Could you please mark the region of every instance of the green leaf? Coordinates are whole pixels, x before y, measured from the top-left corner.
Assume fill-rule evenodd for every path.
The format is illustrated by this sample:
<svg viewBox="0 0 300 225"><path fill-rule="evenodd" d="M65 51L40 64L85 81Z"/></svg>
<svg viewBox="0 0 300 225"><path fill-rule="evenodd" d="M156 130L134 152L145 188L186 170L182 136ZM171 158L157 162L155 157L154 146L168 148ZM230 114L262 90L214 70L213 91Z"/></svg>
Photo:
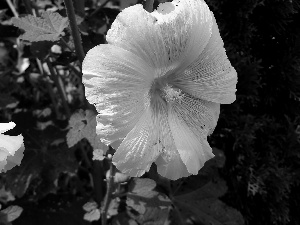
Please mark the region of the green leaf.
<svg viewBox="0 0 300 225"><path fill-rule="evenodd" d="M14 25L26 31L24 34L20 36L21 39L26 40L31 42L46 41L56 41L60 39L60 36L63 36L64 34L63 30L68 26L68 18L62 17L59 13L48 11L46 11L41 14L41 17L37 17L30 15L28 15L22 18L11 18Z"/></svg>
<svg viewBox="0 0 300 225"><path fill-rule="evenodd" d="M6 222L11 222L18 218L21 214L23 210L21 207L17 206L8 206L10 207L5 208L7 209L1 210L1 216L6 215Z"/></svg>
<svg viewBox="0 0 300 225"><path fill-rule="evenodd" d="M69 121L69 126L70 128L68 133L67 134L67 143L69 147L72 147L82 139L84 138L88 139L88 140L92 146L93 146L96 134L96 115L90 110L85 111L81 109L76 113L74 113L71 117Z"/></svg>
<svg viewBox="0 0 300 225"><path fill-rule="evenodd" d="M140 224L164 224L167 219L171 203L170 199L164 194L160 193L155 190L156 184L153 180L145 178L143 179L139 178L135 178L132 182L129 187L129 191L127 194L127 198L126 202L128 207L139 213L138 215L129 212L131 217L136 220Z"/></svg>
<svg viewBox="0 0 300 225"><path fill-rule="evenodd" d="M185 222L191 220L198 224L209 225L240 225L245 224L242 215L236 210L228 206L217 198L225 194L227 189L225 181L218 179L218 182L210 182L205 185L199 189L195 191L183 195L175 196L173 202L177 210L173 212L173 218L176 218L176 224L186 224L178 221L178 217L180 217L180 220ZM179 211L181 215L177 215Z"/></svg>
<svg viewBox="0 0 300 225"><path fill-rule="evenodd" d="M86 212L84 215L84 220L86 220L90 222L94 221L98 221L100 218L100 210L98 209L94 209L89 212Z"/></svg>

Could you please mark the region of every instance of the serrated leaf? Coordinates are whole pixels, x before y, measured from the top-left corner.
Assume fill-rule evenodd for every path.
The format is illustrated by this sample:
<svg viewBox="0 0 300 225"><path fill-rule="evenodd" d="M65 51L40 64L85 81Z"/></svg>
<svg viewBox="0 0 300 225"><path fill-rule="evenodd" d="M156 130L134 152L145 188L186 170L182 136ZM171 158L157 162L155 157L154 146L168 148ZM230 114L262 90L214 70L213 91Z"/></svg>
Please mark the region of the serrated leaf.
<svg viewBox="0 0 300 225"><path fill-rule="evenodd" d="M68 18L62 17L59 13L48 11L46 11L41 14L41 17L37 17L30 15L28 15L22 18L11 18L14 25L26 31L24 34L20 36L21 39L26 40L31 42L44 41L55 41L59 40L61 35L63 36L64 34L63 30L68 26Z"/></svg>
<svg viewBox="0 0 300 225"><path fill-rule="evenodd" d="M244 221L242 215L236 210L228 206L217 198L221 196L225 193L227 189L225 181L219 179L217 183L210 182L199 189L195 191L183 195L175 196L173 203L178 210L182 215L174 215L174 217L180 217L184 221L191 220L198 224L209 225L243 225ZM184 224L177 221L177 224ZM172 213L178 214L174 212Z"/></svg>
<svg viewBox="0 0 300 225"><path fill-rule="evenodd" d="M76 113L74 113L71 117L69 121L69 126L70 128L68 133L67 134L67 143L69 147L69 148L73 146L77 143L84 138L86 138L94 149L95 151L94 155L96 160L102 160L102 156L105 154L108 149L108 146L107 146L100 141L100 137L96 134L96 127L97 123L96 120L96 116L92 110L87 110L85 111L81 109Z"/></svg>
<svg viewBox="0 0 300 225"><path fill-rule="evenodd" d="M5 209L1 211L2 213L6 214L6 218L7 222L11 222L18 218L21 214L23 210L21 207L17 206L10 206Z"/></svg>

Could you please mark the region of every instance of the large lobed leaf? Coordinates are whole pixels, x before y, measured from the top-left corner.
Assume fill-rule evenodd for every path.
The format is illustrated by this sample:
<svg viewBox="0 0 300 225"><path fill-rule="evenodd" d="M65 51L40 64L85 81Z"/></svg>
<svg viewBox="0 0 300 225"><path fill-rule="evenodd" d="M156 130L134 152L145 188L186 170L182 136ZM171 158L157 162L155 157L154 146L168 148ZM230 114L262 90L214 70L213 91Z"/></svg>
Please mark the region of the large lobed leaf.
<svg viewBox="0 0 300 225"><path fill-rule="evenodd" d="M41 14L41 17L37 17L30 15L28 15L22 18L11 18L14 25L26 31L24 34L20 36L21 39L26 40L31 42L46 41L55 41L59 40L61 35L63 36L64 34L63 30L68 26L68 18L62 17L59 13L48 11L46 11Z"/></svg>
<svg viewBox="0 0 300 225"><path fill-rule="evenodd" d="M227 188L224 180L219 179L218 182L210 182L195 191L183 195L175 196L173 201L174 205L177 210L173 211L173 222L176 224L186 224L186 220L187 221L193 220L196 224L211 225L243 225L244 221L242 215L236 210L228 206L217 198L224 195L227 190ZM176 217L176 222L174 219ZM177 214L180 212L180 215Z"/></svg>

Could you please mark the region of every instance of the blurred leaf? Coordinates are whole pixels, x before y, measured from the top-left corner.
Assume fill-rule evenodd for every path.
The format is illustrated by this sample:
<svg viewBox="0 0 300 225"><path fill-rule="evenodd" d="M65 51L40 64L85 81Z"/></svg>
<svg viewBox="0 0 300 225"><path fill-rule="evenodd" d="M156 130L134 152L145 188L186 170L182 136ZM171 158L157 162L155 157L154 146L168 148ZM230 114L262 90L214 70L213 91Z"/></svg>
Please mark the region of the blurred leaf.
<svg viewBox="0 0 300 225"><path fill-rule="evenodd" d="M138 225L138 223L134 220L128 216L126 212L121 212L123 213L120 213L114 217L113 216L112 225Z"/></svg>
<svg viewBox="0 0 300 225"><path fill-rule="evenodd" d="M42 147L36 151L31 149L26 149L21 165L11 170L6 172L5 176L6 182L6 188L12 192L12 194L20 198L24 195L28 188L36 193L35 194L34 198L40 198L46 195L50 192L56 190L54 182L59 176L63 172L74 172L78 166L78 164L74 156L74 149L68 149L65 143L58 146L60 147L55 146L47 145L47 141L44 139L45 146ZM53 132L54 129L47 128L44 132Z"/></svg>
<svg viewBox="0 0 300 225"><path fill-rule="evenodd" d="M132 181L129 187L129 192L127 193L127 197L126 204L140 214L136 215L131 212L131 217L141 224L151 224L150 221L152 221L152 224L163 224L166 220L168 215L169 207L171 206L171 202L169 198L164 194L160 193L155 190L156 184L153 180L145 178L144 179L140 178L136 178L132 180Z"/></svg>
<svg viewBox="0 0 300 225"><path fill-rule="evenodd" d="M17 101L17 100L9 94L0 93L0 108L6 108L6 106L10 104L18 102Z"/></svg>
<svg viewBox="0 0 300 225"><path fill-rule="evenodd" d="M107 213L108 217L111 217L117 215L119 213L118 210L120 204L120 200L119 198L116 198L112 199L109 205Z"/></svg>
<svg viewBox="0 0 300 225"><path fill-rule="evenodd" d="M59 56L55 61L54 63L53 61L53 65L61 65L66 66L75 61L76 61L77 58L76 57L73 53L69 52L63 52L63 53L59 55Z"/></svg>
<svg viewBox="0 0 300 225"><path fill-rule="evenodd" d="M92 201L90 202L88 202L83 205L83 209L87 212L84 215L84 220L92 222L92 221L96 221L100 219L101 214L99 209L98 208L98 204L96 202Z"/></svg>
<svg viewBox="0 0 300 225"><path fill-rule="evenodd" d="M1 9L0 12L0 20L1 22L4 17L7 10L8 9Z"/></svg>
<svg viewBox="0 0 300 225"><path fill-rule="evenodd" d="M236 210L228 206L217 198L224 195L227 189L225 181L218 179L218 183L210 182L199 189L195 191L183 195L175 196L173 202L175 206L178 210L172 211L173 219L176 218L181 217L184 222L191 220L198 224L209 225L240 225L245 224L242 215ZM173 215L178 214L177 211L181 212L181 215ZM182 224L181 222L177 221L176 225L177 224Z"/></svg>
<svg viewBox="0 0 300 225"><path fill-rule="evenodd" d="M98 205L95 201L90 201L92 202L88 202L83 205L83 209L87 212L91 211L95 209L97 209Z"/></svg>
<svg viewBox="0 0 300 225"><path fill-rule="evenodd" d="M98 209L94 209L90 211L85 213L84 216L84 220L90 221L90 222L94 221L98 221L100 218L100 210Z"/></svg>
<svg viewBox="0 0 300 225"><path fill-rule="evenodd" d="M6 222L11 222L18 218L21 214L23 210L21 207L17 206L10 206L8 207L0 212L0 218L5 215L5 218ZM1 218L0 221L1 223Z"/></svg>
<svg viewBox="0 0 300 225"><path fill-rule="evenodd" d="M68 19L55 12L48 11L44 11L41 15L41 17L37 17L30 15L28 15L22 18L11 18L14 25L24 30L25 30L25 34L21 35L20 38L31 42L44 41L55 41L59 40L61 34L63 37L64 33L63 31L68 25Z"/></svg>
<svg viewBox="0 0 300 225"><path fill-rule="evenodd" d="M11 192L12 191L6 190L4 186L2 186L0 190L0 202L2 203L6 203L5 204L10 201L14 201L15 199L15 198ZM1 208L1 204L0 205L0 210Z"/></svg>
<svg viewBox="0 0 300 225"><path fill-rule="evenodd" d="M53 42L49 41L41 41L37 42L33 42L30 47L31 53L35 56L41 60L44 60L48 55L52 46L53 46Z"/></svg>

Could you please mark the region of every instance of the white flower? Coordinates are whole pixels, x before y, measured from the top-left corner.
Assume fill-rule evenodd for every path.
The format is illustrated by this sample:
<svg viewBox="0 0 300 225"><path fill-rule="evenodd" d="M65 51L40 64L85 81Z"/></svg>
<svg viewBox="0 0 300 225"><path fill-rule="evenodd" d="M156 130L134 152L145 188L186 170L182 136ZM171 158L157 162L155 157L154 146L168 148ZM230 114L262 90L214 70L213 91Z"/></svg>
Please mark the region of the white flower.
<svg viewBox="0 0 300 225"><path fill-rule="evenodd" d="M171 3L161 4L157 10L151 13L146 12L141 5L135 5L124 10L118 15L107 35L108 44L96 46L88 52L83 63L83 80L86 90L86 96L89 102L95 105L98 112L97 121L97 133L101 135L104 143L109 144L122 140L116 151L113 157L113 162L119 170L131 176L140 176L151 167L152 161L157 164L158 173L170 179L176 179L197 173L207 160L213 157L212 151L207 141L207 136L215 129L220 111L220 104L231 104L235 99L237 74L227 58L215 19L211 11L203 0L178 0Z"/></svg>
<svg viewBox="0 0 300 225"><path fill-rule="evenodd" d="M23 157L24 146L23 141L23 136L21 135L16 136L12 136L1 134L9 130L14 128L16 124L12 122L8 123L0 123L0 172L4 171L5 172L10 169L17 165L20 165L21 161Z"/></svg>

